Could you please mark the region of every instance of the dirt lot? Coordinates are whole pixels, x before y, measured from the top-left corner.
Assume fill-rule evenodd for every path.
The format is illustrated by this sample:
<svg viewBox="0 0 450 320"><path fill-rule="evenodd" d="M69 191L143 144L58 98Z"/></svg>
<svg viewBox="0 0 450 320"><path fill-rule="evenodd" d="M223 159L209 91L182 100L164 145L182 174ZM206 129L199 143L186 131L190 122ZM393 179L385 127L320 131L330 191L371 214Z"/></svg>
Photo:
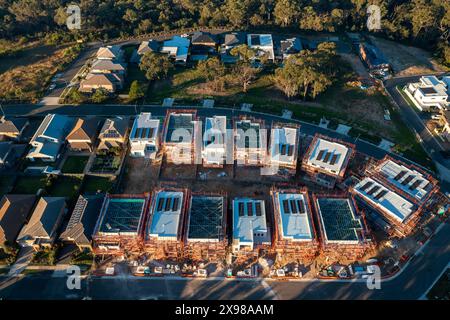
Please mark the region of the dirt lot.
<svg viewBox="0 0 450 320"><path fill-rule="evenodd" d="M176 165L166 162L166 158L162 162L160 177L161 180L177 181L182 180L192 180L196 179L197 173L197 165L187 165L189 164Z"/></svg>
<svg viewBox="0 0 450 320"><path fill-rule="evenodd" d="M438 64L432 57L430 53L419 48L403 45L396 42L378 38L370 37L371 39L379 48L384 54L391 64L396 75L402 75L402 76L423 74L435 72L445 71L443 67Z"/></svg>
<svg viewBox="0 0 450 320"><path fill-rule="evenodd" d="M157 185L160 169L161 161L151 162L145 159L141 158L134 158L128 157L126 164L126 172L122 183L123 193L139 193L148 192Z"/></svg>
<svg viewBox="0 0 450 320"><path fill-rule="evenodd" d="M340 53L341 57L351 65L353 69L358 75L358 76L364 78L364 79L368 79L371 77L370 76L366 68L363 64L361 60L357 55L350 53Z"/></svg>

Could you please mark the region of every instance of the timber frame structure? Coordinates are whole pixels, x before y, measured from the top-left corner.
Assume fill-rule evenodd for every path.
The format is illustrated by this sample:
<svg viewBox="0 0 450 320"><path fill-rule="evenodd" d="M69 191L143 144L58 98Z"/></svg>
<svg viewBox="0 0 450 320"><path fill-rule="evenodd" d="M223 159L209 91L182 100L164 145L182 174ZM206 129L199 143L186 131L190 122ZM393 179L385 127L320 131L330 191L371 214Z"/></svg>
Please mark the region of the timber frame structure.
<svg viewBox="0 0 450 320"><path fill-rule="evenodd" d="M115 195L107 194L104 199L96 225L94 229L93 240L93 252L98 255L122 255L127 254L138 255L141 253L143 245L142 236L144 229L145 223L148 213L150 201L150 193L145 193L143 194L119 194ZM134 200L141 199L143 202L138 224L135 232L103 232L102 227L106 216L114 214L109 212L110 206L110 201L122 200ZM124 215L124 221L135 221L135 217L130 217L132 207L129 212L126 210L120 209L117 211ZM111 228L110 224L105 222L107 224L107 228ZM122 222L118 222L117 225L120 226Z"/></svg>
<svg viewBox="0 0 450 320"><path fill-rule="evenodd" d="M201 193L189 192L187 204L188 207L185 221L183 237L183 257L188 260L195 261L205 261L216 262L225 259L228 246L227 227L227 210L228 206L227 201L227 195L225 192L217 193ZM221 221L220 230L218 231L216 239L209 238L199 239L197 238L189 239L190 229L190 224L192 217L192 199L195 197L209 197L220 198L222 199L221 208L217 208L217 211L221 211ZM210 209L212 212L215 208ZM206 216L203 220L207 220ZM207 207L205 210L210 210Z"/></svg>
<svg viewBox="0 0 450 320"><path fill-rule="evenodd" d="M275 252L280 254L289 259L298 259L304 261L311 261L319 254L320 244L315 226L310 198L308 194L308 189L305 187L299 189L293 188L280 188L272 187L270 191L272 211L274 215L274 222L272 247ZM305 205L312 235L312 239L309 241L293 241L289 239L283 239L282 230L281 212L280 211L281 205L276 197L276 193L293 194L302 194L305 200Z"/></svg>
<svg viewBox="0 0 450 320"><path fill-rule="evenodd" d="M428 208L430 200L433 196L439 192L438 182L432 175L427 173L419 167L412 165L408 165L401 161L394 159L387 154L384 158L375 164L369 165L366 169L366 177L369 177L389 189L406 199L415 205L415 211L412 213L402 222L395 219L387 212L381 208L372 204L357 193L353 187L350 188L350 192L355 195L355 197L380 214L384 220L390 224L392 228L388 233L392 236L405 237L413 233L419 223L424 211ZM430 190L425 198L419 201L390 182L388 180L380 171L381 166L387 161L389 160L406 167L409 169L414 170L422 174L429 182L430 186Z"/></svg>
<svg viewBox="0 0 450 320"><path fill-rule="evenodd" d="M154 259L164 259L175 260L183 258L184 254L183 253L184 248L183 239L185 224L188 202L188 189L168 187L155 189L152 193L152 199L150 205L149 213L143 237L144 241L144 252L150 255ZM180 216L177 228L178 231L175 239L165 240L167 239L157 239L150 236L150 231L155 212L157 209L157 196L159 192L181 192L183 195L183 200L181 203Z"/></svg>
<svg viewBox="0 0 450 320"><path fill-rule="evenodd" d="M357 205L353 196L346 193L335 193L333 194L313 194L312 196L313 206L317 217L321 248L321 253L328 257L333 261L338 261L343 258L353 261L360 259L367 253L375 248L376 245L366 221L365 215L364 211L360 210ZM318 201L319 198L334 199L344 199L349 200L355 216L355 218L359 220L361 225L361 230L354 229L357 236L357 240L352 242L347 243L344 241L332 241L334 242L327 241L327 238L324 224L321 216L321 212L319 208Z"/></svg>
<svg viewBox="0 0 450 320"><path fill-rule="evenodd" d="M233 129L234 159L238 167L239 166L263 166L266 164L267 144L267 133L264 120L242 115L233 119ZM260 125L256 135L257 143L259 142L260 145L255 147L250 147L250 137L249 140L249 146L247 147L245 146L247 139L245 139L247 136L244 135L244 147L240 147L240 143L236 143L241 139L239 136L239 130L244 130L238 127L238 123L243 121L250 122L250 125L255 124ZM251 128L247 128L246 131L249 129Z"/></svg>
<svg viewBox="0 0 450 320"><path fill-rule="evenodd" d="M201 129L198 124L197 110L193 109L167 109L166 116L163 124L162 133L162 148L163 152L166 156L167 161L170 163L177 163L192 164L196 163L198 157L201 157ZM169 133L170 118L172 114L178 115L187 114L192 114L192 136L190 142L186 142L168 141L170 132ZM190 149L189 155L183 156L178 152L180 147L184 150ZM200 150L198 150L199 146Z"/></svg>

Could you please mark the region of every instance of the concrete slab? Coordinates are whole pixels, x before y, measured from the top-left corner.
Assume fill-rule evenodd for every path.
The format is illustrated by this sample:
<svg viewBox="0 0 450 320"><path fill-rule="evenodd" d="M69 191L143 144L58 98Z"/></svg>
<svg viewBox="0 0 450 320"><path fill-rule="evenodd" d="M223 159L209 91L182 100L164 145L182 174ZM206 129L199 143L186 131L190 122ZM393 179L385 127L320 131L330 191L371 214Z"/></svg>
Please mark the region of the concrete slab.
<svg viewBox="0 0 450 320"><path fill-rule="evenodd" d="M344 135L348 135L348 134L352 127L341 124L339 124L336 130L336 132L337 132Z"/></svg>

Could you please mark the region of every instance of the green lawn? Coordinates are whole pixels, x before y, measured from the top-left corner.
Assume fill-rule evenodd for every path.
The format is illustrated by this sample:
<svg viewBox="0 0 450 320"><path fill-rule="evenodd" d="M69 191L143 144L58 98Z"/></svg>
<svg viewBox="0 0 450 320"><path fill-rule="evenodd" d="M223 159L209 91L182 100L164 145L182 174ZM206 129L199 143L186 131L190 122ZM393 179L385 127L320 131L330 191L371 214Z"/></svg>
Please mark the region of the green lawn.
<svg viewBox="0 0 450 320"><path fill-rule="evenodd" d="M9 190L13 187L13 183L14 177L12 176L0 176L0 198L5 194L9 192Z"/></svg>
<svg viewBox="0 0 450 320"><path fill-rule="evenodd" d="M83 173L83 171L88 161L89 157L87 156L71 156L66 159L62 168L62 172L64 173L75 174L79 174Z"/></svg>
<svg viewBox="0 0 450 320"><path fill-rule="evenodd" d="M110 178L103 177L89 176L85 176L84 183L83 181L82 193L96 193L97 191L104 192L110 192L114 186L115 180L111 180Z"/></svg>
<svg viewBox="0 0 450 320"><path fill-rule="evenodd" d="M17 178L16 183L13 189L12 193L25 194L36 194L36 192L40 189L47 189L51 183L48 178L47 176L23 176Z"/></svg>
<svg viewBox="0 0 450 320"><path fill-rule="evenodd" d="M50 196L59 197L65 197L71 200L76 199L79 193L82 181L82 177L74 176L59 176L53 182L51 188L49 188L48 193Z"/></svg>
<svg viewBox="0 0 450 320"><path fill-rule="evenodd" d="M121 162L121 158L120 156L108 154L109 155L97 155L94 160L94 162L92 165L91 170L92 172L107 173L112 173L119 169Z"/></svg>

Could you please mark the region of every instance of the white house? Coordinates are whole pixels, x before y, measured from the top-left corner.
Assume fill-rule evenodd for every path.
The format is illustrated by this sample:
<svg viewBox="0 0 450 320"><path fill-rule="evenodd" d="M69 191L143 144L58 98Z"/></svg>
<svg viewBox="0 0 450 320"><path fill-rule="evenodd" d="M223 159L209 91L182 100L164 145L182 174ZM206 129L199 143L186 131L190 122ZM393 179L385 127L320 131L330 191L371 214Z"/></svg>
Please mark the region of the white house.
<svg viewBox="0 0 450 320"><path fill-rule="evenodd" d="M420 111L428 111L435 109L447 110L450 106L449 93L450 90L449 85L450 81L449 77L444 77L441 81L435 76L422 76L419 82L415 83L410 83L405 87L404 91L414 104Z"/></svg>
<svg viewBox="0 0 450 320"><path fill-rule="evenodd" d="M203 143L202 156L204 165L219 166L223 165L226 159L227 145L227 121L226 116L216 116L212 117L207 117L205 120L205 131L203 137Z"/></svg>
<svg viewBox="0 0 450 320"><path fill-rule="evenodd" d="M298 138L299 140L298 128L285 126L280 126L276 125L271 129L270 146L270 164L294 168L296 167L298 147Z"/></svg>
<svg viewBox="0 0 450 320"><path fill-rule="evenodd" d="M59 151L65 140L66 136L72 127L73 123L72 119L66 116L53 114L48 114L44 119L32 138L30 144L32 147L26 158L31 160L40 159L44 161L53 162L58 158Z"/></svg>
<svg viewBox="0 0 450 320"><path fill-rule="evenodd" d="M130 151L130 155L134 157L144 157L154 159L158 150L159 143L158 139L158 135L160 120L158 119L152 119L151 113L141 113L135 118L129 139L131 148Z"/></svg>
<svg viewBox="0 0 450 320"><path fill-rule="evenodd" d="M259 52L257 56L261 56L267 54L269 60L274 61L275 57L274 46L273 40L271 34L248 34L247 37L247 45L251 48L255 49Z"/></svg>
<svg viewBox="0 0 450 320"><path fill-rule="evenodd" d="M245 198L237 198L233 200L232 211L233 236L232 247L234 253L243 250L252 250L261 245L270 245L271 241L271 237L270 232L267 226L265 206L264 200Z"/></svg>

